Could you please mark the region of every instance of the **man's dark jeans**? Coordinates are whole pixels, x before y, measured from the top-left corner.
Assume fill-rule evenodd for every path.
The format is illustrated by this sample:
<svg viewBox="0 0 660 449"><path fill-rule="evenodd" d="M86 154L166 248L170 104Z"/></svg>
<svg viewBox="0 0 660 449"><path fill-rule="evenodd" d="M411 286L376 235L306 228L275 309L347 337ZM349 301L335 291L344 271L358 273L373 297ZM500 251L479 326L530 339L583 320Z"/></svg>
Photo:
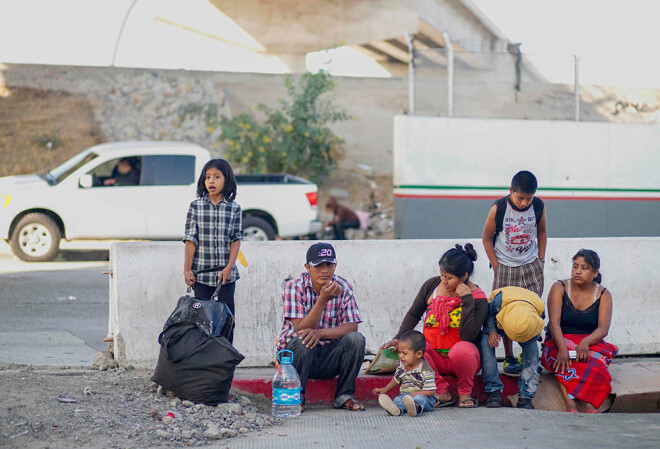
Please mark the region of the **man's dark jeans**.
<svg viewBox="0 0 660 449"><path fill-rule="evenodd" d="M312 349L307 348L299 337L292 338L285 347L294 353L293 364L300 377L303 397L308 379L330 379L338 375L337 388L334 403L334 407L340 407L349 399L354 398L356 379L364 359L365 339L363 335L358 332L351 332L323 346L318 345Z"/></svg>

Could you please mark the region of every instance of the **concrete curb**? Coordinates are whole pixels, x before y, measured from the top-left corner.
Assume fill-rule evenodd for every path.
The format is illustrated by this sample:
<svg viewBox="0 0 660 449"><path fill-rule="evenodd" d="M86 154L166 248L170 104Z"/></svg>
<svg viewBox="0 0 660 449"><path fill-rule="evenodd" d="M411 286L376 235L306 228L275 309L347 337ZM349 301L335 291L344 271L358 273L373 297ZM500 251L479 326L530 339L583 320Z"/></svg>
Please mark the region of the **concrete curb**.
<svg viewBox="0 0 660 449"><path fill-rule="evenodd" d="M248 393L265 396L264 397L272 400L272 375L274 371L263 368L245 368L236 370L232 384L232 388ZM307 385L305 398L307 404L332 404L336 390L337 378L332 379L310 379ZM371 392L375 388L383 387L391 380L391 375L372 375L360 374L357 379L355 396L359 401L377 403L377 397ZM511 405L508 396L517 394L518 390L517 382L518 378L501 375L500 377L504 385L502 399L503 405ZM481 404L487 399L482 378L479 374L475 379L473 391L473 396L477 398ZM456 378L452 376L444 377L449 383L449 390L454 397L458 397ZM399 392L398 387L387 393L393 399Z"/></svg>

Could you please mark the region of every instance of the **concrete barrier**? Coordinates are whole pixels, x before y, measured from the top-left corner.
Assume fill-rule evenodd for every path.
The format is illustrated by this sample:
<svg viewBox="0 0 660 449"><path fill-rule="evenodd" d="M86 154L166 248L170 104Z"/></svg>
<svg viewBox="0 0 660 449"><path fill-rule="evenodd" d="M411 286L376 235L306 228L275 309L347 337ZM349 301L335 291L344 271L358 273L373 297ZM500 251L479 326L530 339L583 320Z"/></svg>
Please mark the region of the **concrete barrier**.
<svg viewBox="0 0 660 449"><path fill-rule="evenodd" d="M480 240L371 240L334 242L339 262L336 273L352 282L363 320L359 330L365 335L368 350L373 351L395 335L402 319L421 285L426 279L439 273L438 260L442 253L457 243L471 242L478 251L478 258L472 280L489 295L492 282L492 274ZM111 269L109 335L114 337L115 355L120 364L129 364L138 367L154 367L158 356L157 336L180 296L186 294L183 279L183 245L179 242L139 242L112 244L110 254ZM660 303L658 296L660 281L657 271L660 266L660 238L549 239L546 258L544 302L553 281L570 277L571 258L579 248L595 249L601 256L603 283L612 293L614 302L612 325L607 340L618 345L622 355L660 354ZM310 241L279 241L275 242L244 242L241 247L247 261L247 267L238 264L241 277L236 286L236 318L235 347L247 357L241 366L266 366L273 360L276 339L280 331L282 307L281 295L284 278L295 276L304 270L305 255Z"/></svg>

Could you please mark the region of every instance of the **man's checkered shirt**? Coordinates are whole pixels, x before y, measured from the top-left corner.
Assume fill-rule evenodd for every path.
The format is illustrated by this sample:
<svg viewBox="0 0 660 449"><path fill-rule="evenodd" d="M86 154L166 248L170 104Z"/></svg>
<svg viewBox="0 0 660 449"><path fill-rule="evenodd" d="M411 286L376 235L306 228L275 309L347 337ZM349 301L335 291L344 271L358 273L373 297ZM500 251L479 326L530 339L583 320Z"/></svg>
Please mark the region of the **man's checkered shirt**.
<svg viewBox="0 0 660 449"><path fill-rule="evenodd" d="M295 329L289 319L303 318L307 316L320 296L313 287L310 274L305 272L285 284L283 296L283 325L279 340L279 349L283 349L286 345L295 335ZM362 323L359 310L353 294L353 288L349 282L335 274L332 280L340 286L341 290L338 296L328 301L316 328L331 328L348 323ZM328 344L332 340L319 340L318 345Z"/></svg>

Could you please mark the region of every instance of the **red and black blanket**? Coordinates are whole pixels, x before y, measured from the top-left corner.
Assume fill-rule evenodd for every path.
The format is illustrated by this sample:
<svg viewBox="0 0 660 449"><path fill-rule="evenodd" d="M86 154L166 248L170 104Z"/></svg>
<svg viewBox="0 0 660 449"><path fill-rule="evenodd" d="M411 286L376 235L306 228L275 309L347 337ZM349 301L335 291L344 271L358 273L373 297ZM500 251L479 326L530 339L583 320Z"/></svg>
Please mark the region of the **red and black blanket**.
<svg viewBox="0 0 660 449"><path fill-rule="evenodd" d="M571 367L562 373L555 372L556 379L564 385L567 393L579 399L592 404L596 408L600 407L611 391L611 376L608 370L609 365L618 352L618 347L603 340L589 347L589 362L579 362L572 360ZM554 372L553 366L556 360L558 349L553 339L549 337L544 343L541 361L544 367L550 371ZM574 350L583 338L588 335L564 334L564 339L569 351Z"/></svg>

